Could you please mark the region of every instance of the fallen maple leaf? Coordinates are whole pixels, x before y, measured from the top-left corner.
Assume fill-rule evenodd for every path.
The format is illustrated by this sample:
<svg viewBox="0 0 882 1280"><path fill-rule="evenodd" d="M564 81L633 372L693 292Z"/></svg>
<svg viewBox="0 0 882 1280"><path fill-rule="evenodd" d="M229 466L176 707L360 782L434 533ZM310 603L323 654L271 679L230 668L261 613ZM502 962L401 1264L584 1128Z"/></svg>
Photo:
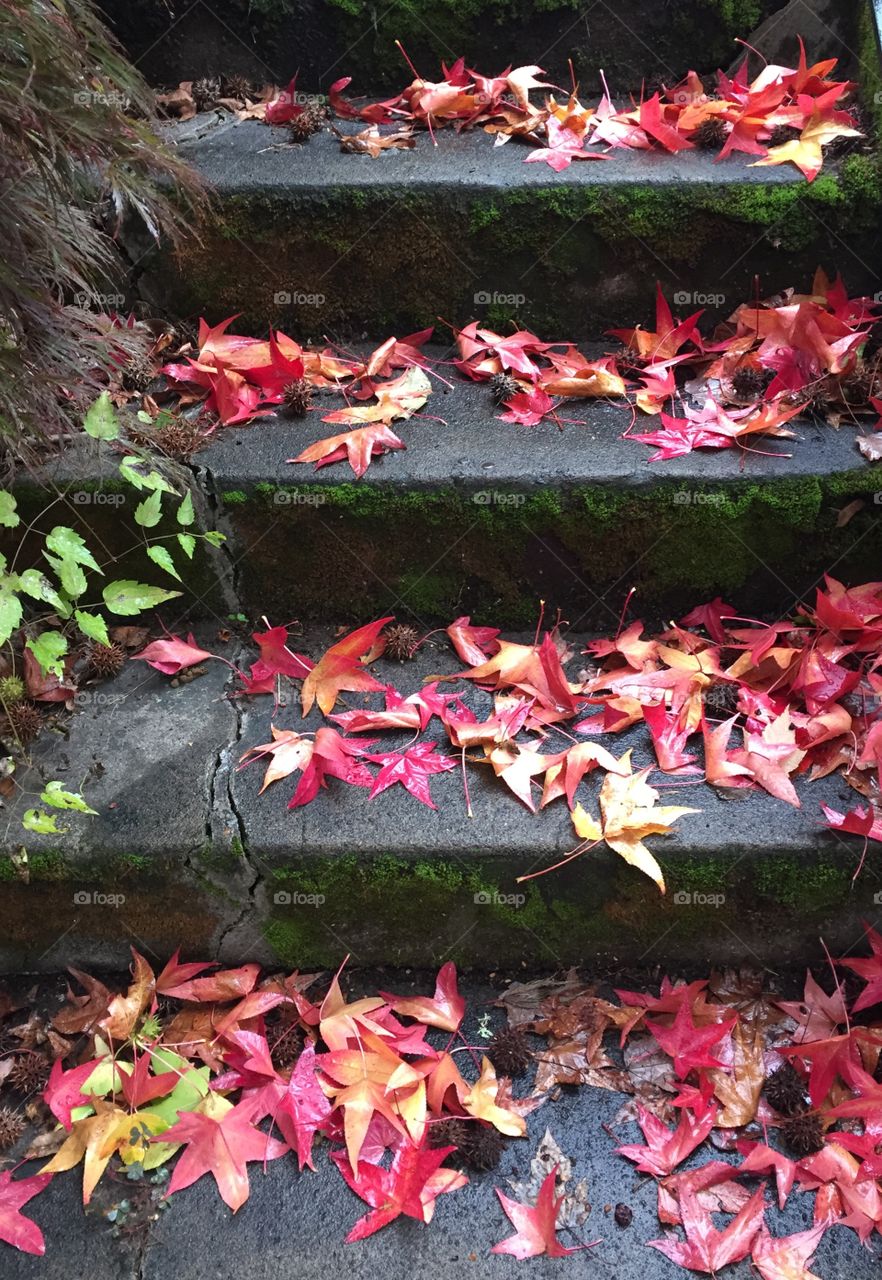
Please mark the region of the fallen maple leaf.
<svg viewBox="0 0 882 1280"><path fill-rule="evenodd" d="M761 1186L722 1232L715 1228L710 1214L701 1208L696 1196L684 1192L680 1200L680 1213L687 1240L682 1242L670 1235L664 1239L647 1242L649 1246L658 1249L674 1262L683 1267L709 1274L715 1274L723 1267L747 1256L763 1223L765 1209L764 1200L765 1188Z"/></svg>
<svg viewBox="0 0 882 1280"><path fill-rule="evenodd" d="M541 1185L535 1206L528 1205L509 1198L497 1187L496 1192L503 1210L516 1230L516 1234L493 1246L490 1252L494 1254L508 1254L522 1260L544 1254L550 1257L563 1257L590 1247L600 1241L569 1247L563 1246L557 1238L556 1224L558 1211L565 1196L555 1194L557 1171L557 1167L548 1173Z"/></svg>
<svg viewBox="0 0 882 1280"><path fill-rule="evenodd" d="M338 695L342 690L363 692L382 691L383 685L366 670L367 664L383 652L386 643L379 639L384 627L394 619L385 617L351 632L328 648L320 660L307 675L302 686L302 714L306 718L316 701L325 716L332 711Z"/></svg>
<svg viewBox="0 0 882 1280"><path fill-rule="evenodd" d="M860 130L831 119L823 119L817 111L814 116L803 129L799 137L769 149L768 155L753 163L750 167L771 166L791 162L799 168L809 182L813 181L823 166L823 145L842 137L862 137Z"/></svg>
<svg viewBox="0 0 882 1280"><path fill-rule="evenodd" d="M437 809L429 791L429 780L433 775L456 768L456 761L435 751L435 742L422 741L401 751L365 755L364 759L383 766L374 780L369 796L369 800L397 783L427 807Z"/></svg>
<svg viewBox="0 0 882 1280"><path fill-rule="evenodd" d="M785 1237L773 1238L763 1224L752 1245L751 1260L764 1280L821 1280L808 1270L815 1252L827 1228L827 1223L821 1222L811 1229Z"/></svg>
<svg viewBox="0 0 882 1280"><path fill-rule="evenodd" d="M601 823L596 822L578 803L573 811L572 818L576 833L584 840L596 843L602 840L626 861L654 880L661 892L665 893L665 881L657 861L642 840L651 834L669 834L672 823L682 816L701 811L681 806L656 806L660 794L645 781L652 768L648 767L635 774L620 775L609 772L604 779L599 798ZM623 759L629 760L629 752Z"/></svg>
<svg viewBox="0 0 882 1280"><path fill-rule="evenodd" d="M315 462L317 468L337 462L347 458L356 477L361 478L368 468L373 457L379 456L388 451L407 448L402 441L385 423L376 423L370 426L355 429L319 441L303 450L296 458L288 459L289 463L302 463Z"/></svg>
<svg viewBox="0 0 882 1280"><path fill-rule="evenodd" d="M458 1030L465 1013L465 1001L458 991L456 965L449 960L440 968L436 981L435 991L433 997L419 996L396 996L383 993L383 997L397 1014L413 1017L422 1023L454 1033Z"/></svg>
<svg viewBox="0 0 882 1280"><path fill-rule="evenodd" d="M638 1170L659 1177L666 1177L693 1151L703 1142L714 1126L716 1119L716 1108L710 1107L701 1118L684 1111L676 1129L672 1131L660 1120L643 1106L638 1104L638 1120L647 1144L627 1144L616 1148L616 1152L635 1162Z"/></svg>
<svg viewBox="0 0 882 1280"><path fill-rule="evenodd" d="M162 1134L163 1142L185 1144L173 1171L167 1193L168 1197L189 1186L207 1173L212 1173L223 1200L234 1213L249 1197L249 1184L246 1166L249 1161L264 1161L280 1157L288 1151L288 1145L258 1130L251 1121L248 1106L241 1103L236 1106L216 1094L209 1094L196 1110L180 1115L176 1123Z"/></svg>
<svg viewBox="0 0 882 1280"><path fill-rule="evenodd" d="M194 637L191 631L186 642L174 634L168 638L154 641L139 653L132 656L132 660L143 660L160 672L167 675L176 675L181 671L216 656L196 645Z"/></svg>
<svg viewBox="0 0 882 1280"><path fill-rule="evenodd" d="M0 1240L24 1252L40 1256L45 1253L45 1241L40 1227L20 1212L21 1208L44 1189L51 1180L51 1175L43 1173L13 1181L11 1170L5 1170L0 1173Z"/></svg>
<svg viewBox="0 0 882 1280"><path fill-rule="evenodd" d="M437 1197L459 1189L468 1184L468 1178L458 1170L440 1168L444 1159L455 1151L454 1146L429 1149L404 1139L398 1142L391 1166L387 1169L375 1163L359 1162L356 1171L351 1169L345 1151L334 1151L331 1156L350 1188L372 1207L372 1211L359 1220L347 1235L346 1242L351 1243L368 1237L403 1214L425 1223L431 1222Z"/></svg>
<svg viewBox="0 0 882 1280"><path fill-rule="evenodd" d="M378 125L373 124L354 134L345 134L334 128L334 132L340 141L341 152L368 154L375 159L385 150L394 149L411 149L417 145L412 129L405 128L389 133L381 133Z"/></svg>

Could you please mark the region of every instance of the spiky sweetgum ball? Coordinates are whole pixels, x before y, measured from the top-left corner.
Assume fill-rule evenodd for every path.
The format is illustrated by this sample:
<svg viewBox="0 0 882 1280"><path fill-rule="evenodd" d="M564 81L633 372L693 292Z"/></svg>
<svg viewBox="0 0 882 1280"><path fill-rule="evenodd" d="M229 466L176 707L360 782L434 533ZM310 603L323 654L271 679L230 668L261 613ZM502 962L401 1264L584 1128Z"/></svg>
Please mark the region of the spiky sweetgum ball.
<svg viewBox="0 0 882 1280"><path fill-rule="evenodd" d="M26 744L34 740L42 728L43 718L34 703L26 701L22 701L8 707L6 713L6 718L13 735L19 742Z"/></svg>
<svg viewBox="0 0 882 1280"><path fill-rule="evenodd" d="M760 397L769 385L770 375L768 371L749 365L743 365L734 372L732 379L732 385L735 392L741 399L754 399Z"/></svg>
<svg viewBox="0 0 882 1280"><path fill-rule="evenodd" d="M804 1158L821 1150L824 1144L824 1132L820 1118L811 1111L790 1117L781 1127L781 1134L792 1153L799 1158Z"/></svg>
<svg viewBox="0 0 882 1280"><path fill-rule="evenodd" d="M521 392L523 388L516 378L509 373L496 373L490 379L490 388L497 402L502 402Z"/></svg>
<svg viewBox="0 0 882 1280"><path fill-rule="evenodd" d="M533 1060L533 1053L524 1032L514 1027L508 1027L497 1032L488 1046L487 1054L498 1073L508 1076L520 1076L527 1070Z"/></svg>
<svg viewBox="0 0 882 1280"><path fill-rule="evenodd" d="M21 702L25 695L25 685L19 677L14 675L9 675L0 679L0 702L7 706Z"/></svg>
<svg viewBox="0 0 882 1280"><path fill-rule="evenodd" d="M768 1103L782 1115L793 1116L805 1110L805 1084L799 1074L790 1062L785 1062L782 1066L770 1074L765 1081L764 1089Z"/></svg>
<svg viewBox="0 0 882 1280"><path fill-rule="evenodd" d="M24 1117L21 1113L8 1107L1 1107L0 1112L0 1151L9 1150L18 1140L24 1131L26 1124Z"/></svg>
<svg viewBox="0 0 882 1280"><path fill-rule="evenodd" d="M485 1172L497 1167L505 1148L505 1140L502 1134L489 1124L479 1122L465 1125L467 1132L459 1148L463 1163L470 1169L476 1172Z"/></svg>
<svg viewBox="0 0 882 1280"><path fill-rule="evenodd" d="M724 121L718 116L713 116L705 119L693 133L692 140L701 149L715 150L721 148L725 143L727 136L727 131Z"/></svg>
<svg viewBox="0 0 882 1280"><path fill-rule="evenodd" d="M283 391L283 405L288 414L294 417L303 417L312 406L312 387L306 378L300 378L292 381L286 385Z"/></svg>
<svg viewBox="0 0 882 1280"><path fill-rule="evenodd" d="M88 659L90 669L98 676L102 678L109 678L119 673L127 662L127 656L123 647L115 643L108 646L94 642L89 649Z"/></svg>
<svg viewBox="0 0 882 1280"><path fill-rule="evenodd" d="M386 641L385 655L395 661L403 662L412 660L415 655L416 649L421 639L420 634L415 628L407 624L393 624L382 633Z"/></svg>

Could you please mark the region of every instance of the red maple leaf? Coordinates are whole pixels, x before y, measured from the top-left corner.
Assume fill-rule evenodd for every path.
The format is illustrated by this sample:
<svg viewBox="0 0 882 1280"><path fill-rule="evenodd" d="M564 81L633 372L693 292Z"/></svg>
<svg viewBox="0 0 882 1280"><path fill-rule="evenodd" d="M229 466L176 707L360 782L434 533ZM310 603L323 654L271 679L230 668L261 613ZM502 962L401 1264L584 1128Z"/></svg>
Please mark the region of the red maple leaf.
<svg viewBox="0 0 882 1280"><path fill-rule="evenodd" d="M256 1123L269 1115L297 1156L300 1170L307 1166L314 1169L312 1150L314 1135L323 1128L333 1109L321 1088L315 1073L315 1048L309 1043L300 1054L288 1080L284 1079L274 1068L265 1036L255 1032L239 1030L227 1037L238 1052L225 1057L233 1070L231 1082L244 1088L240 1104L246 1116Z"/></svg>
<svg viewBox="0 0 882 1280"><path fill-rule="evenodd" d="M345 1150L335 1150L331 1155L351 1189L372 1207L372 1211L359 1220L346 1237L347 1244L366 1238L403 1214L426 1224L432 1219L436 1196L454 1191L467 1184L468 1178L457 1170L439 1168L444 1159L454 1151L454 1146L432 1149L404 1140L397 1145L391 1167L385 1168L377 1164L359 1161L356 1172L352 1171Z"/></svg>
<svg viewBox="0 0 882 1280"><path fill-rule="evenodd" d="M465 1014L465 1001L458 991L456 968L454 962L448 961L439 970L433 997L417 996L396 996L383 992L383 997L391 1006L395 1013L412 1017L425 1024L453 1033L457 1031Z"/></svg>
<svg viewBox="0 0 882 1280"><path fill-rule="evenodd" d="M282 1156L288 1151L288 1145L260 1131L251 1122L248 1105L241 1103L234 1107L223 1099L209 1095L213 1099L209 1104L214 1114L199 1112L181 1113L176 1123L162 1134L163 1142L186 1144L172 1174L167 1194L171 1195L191 1185L206 1173L212 1173L224 1203L235 1213L249 1197L249 1185L246 1164L250 1161L264 1161Z"/></svg>
<svg viewBox="0 0 882 1280"><path fill-rule="evenodd" d="M838 984L834 995L827 995L807 969L802 1001L775 1002L779 1008L797 1022L799 1030L794 1039L801 1043L827 1039L832 1036L840 1025L847 1023L848 1019L843 993Z"/></svg>
<svg viewBox="0 0 882 1280"><path fill-rule="evenodd" d="M722 1231L715 1228L710 1214L701 1207L696 1196L685 1193L681 1196L680 1209L686 1240L682 1241L669 1234L666 1238L647 1242L680 1266L713 1275L723 1267L747 1256L762 1225L765 1210L764 1199L765 1187L760 1187L744 1207Z"/></svg>
<svg viewBox="0 0 882 1280"><path fill-rule="evenodd" d="M754 1240L752 1248L751 1259L763 1280L819 1280L807 1270L828 1224L822 1222L811 1229L785 1237L775 1238L770 1235L764 1224Z"/></svg>
<svg viewBox="0 0 882 1280"><path fill-rule="evenodd" d="M726 1022L712 1023L707 1026L697 1026L693 1020L691 1006L685 1001L681 1001L673 1024L669 1026L646 1019L645 1024L665 1052L672 1058L675 1072L678 1078L683 1078L693 1069L723 1066L722 1061L709 1056L707 1051L731 1031L737 1020L737 1013Z"/></svg>
<svg viewBox="0 0 882 1280"><path fill-rule="evenodd" d="M186 642L174 635L153 642L139 653L133 656L133 660L143 660L163 674L174 676L183 670L215 656L209 652L198 647L191 631Z"/></svg>
<svg viewBox="0 0 882 1280"><path fill-rule="evenodd" d="M868 958L840 958L835 963L848 967L867 983L853 1006L853 1011L858 1012L882 1001L882 935L865 922L865 935L872 951L872 956Z"/></svg>
<svg viewBox="0 0 882 1280"><path fill-rule="evenodd" d="M385 647L385 640L380 638L384 627L394 620L390 615L365 625L347 634L328 648L319 661L309 672L304 680L301 693L302 713L306 718L316 701L325 716L332 711L340 691L363 692L383 691L384 686L369 673L367 665L382 653Z"/></svg>
<svg viewBox="0 0 882 1280"><path fill-rule="evenodd" d="M516 1233L492 1247L490 1252L496 1254L509 1254L521 1260L544 1254L551 1257L562 1257L590 1247L598 1241L571 1247L564 1247L557 1238L556 1229L557 1214L564 1197L555 1195L555 1184L558 1170L556 1165L545 1177L539 1190L535 1207L510 1199L497 1187L496 1192L505 1213L516 1229Z"/></svg>
<svg viewBox="0 0 882 1280"><path fill-rule="evenodd" d="M676 1130L672 1131L642 1105L638 1105L638 1120L647 1144L627 1144L616 1148L616 1152L635 1162L639 1171L650 1173L657 1177L665 1177L706 1139L715 1123L717 1112L715 1108L710 1108L699 1118L684 1110Z"/></svg>
<svg viewBox="0 0 882 1280"><path fill-rule="evenodd" d="M46 1252L43 1234L38 1225L20 1213L21 1207L43 1190L51 1180L52 1174L41 1174L13 1181L11 1170L0 1172L0 1240L24 1252L42 1256Z"/></svg>
<svg viewBox="0 0 882 1280"><path fill-rule="evenodd" d="M64 1070L61 1059L56 1059L53 1063L50 1075L41 1097L56 1118L66 1129L70 1130L72 1121L71 1114L72 1109L91 1102L90 1098L82 1095L81 1088L92 1073L100 1064L102 1059L95 1058L68 1071Z"/></svg>
<svg viewBox="0 0 882 1280"><path fill-rule="evenodd" d="M371 800L389 787L399 783L412 795L431 809L437 809L429 791L429 780L431 776L455 768L457 763L452 759L435 752L435 742L424 741L409 747L403 752L395 751L366 755L365 759L383 766L374 780L369 796Z"/></svg>

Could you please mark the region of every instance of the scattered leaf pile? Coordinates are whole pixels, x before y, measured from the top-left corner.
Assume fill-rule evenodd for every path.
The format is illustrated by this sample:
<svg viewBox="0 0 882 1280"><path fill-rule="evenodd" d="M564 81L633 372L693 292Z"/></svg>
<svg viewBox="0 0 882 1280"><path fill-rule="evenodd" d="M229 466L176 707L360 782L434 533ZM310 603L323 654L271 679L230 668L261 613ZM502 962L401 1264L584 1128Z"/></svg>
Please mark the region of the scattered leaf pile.
<svg viewBox="0 0 882 1280"><path fill-rule="evenodd" d="M360 105L343 96L352 79L344 76L329 87L329 107L339 118L364 122L368 127L352 141L340 134L344 150L367 151L376 156L383 143L379 125L399 125L394 146L413 146L412 130L427 130L435 141L435 131L448 126L460 131L482 127L499 147L514 138L533 147L524 162L546 163L557 173L576 161L600 160L615 149L658 150L674 153L698 148L717 152L721 160L737 152L756 157L754 165L794 164L811 183L823 167L823 146L840 139L862 137L856 118L841 106L854 86L849 82L830 79L838 62L834 57L809 66L801 38L796 68L768 64L749 82L747 56L733 76L718 71L715 89L709 93L694 70L678 83L622 108L615 107L607 87L596 108L580 102L576 86L561 98L547 94L541 107L531 102L530 91L552 88L538 65L508 69L498 76L486 76L467 67L463 58L443 67L439 82L424 81L412 66L415 78L397 97ZM262 114L269 124L292 124L309 108L297 97L296 78L265 107Z"/></svg>
<svg viewBox="0 0 882 1280"><path fill-rule="evenodd" d="M864 983L854 998L837 979L830 994L807 972L802 999L784 1000L750 970L725 970L689 983L663 978L659 993L621 989L609 1000L575 974L511 984L498 999L509 1025L493 1034L482 1016L477 1034L490 1040L486 1052L476 1052L461 1036L466 1007L452 962L441 967L432 996L380 993L347 1000L336 974L322 995L312 996L319 975L262 973L255 963L228 970L173 958L158 975L136 951L129 986L115 991L90 974L71 970L80 988L50 1020L33 1013L16 1024L17 1005L2 992L0 1078L4 1094L43 1095L28 1104L28 1118L50 1120L21 1158L49 1160L36 1175L14 1178L15 1169L0 1172L0 1240L35 1255L46 1249L42 1231L21 1210L59 1174L82 1166L83 1203L88 1204L111 1163L126 1170L129 1187L160 1182L166 1200L208 1173L234 1213L249 1198L249 1166L277 1159L314 1171L318 1142L368 1210L351 1228L346 1241L360 1241L404 1215L429 1224L440 1199L497 1164L505 1139L526 1136L526 1117L563 1086L585 1085L630 1095L606 1130L621 1156L655 1181L661 1237L645 1242L684 1268L709 1274L749 1256L763 1280L803 1277L824 1233L837 1224L865 1241L882 1228L882 1087L878 1083L882 1025L875 1019L882 996L882 936L867 927L871 955L835 961ZM566 1256L605 1241L581 1242L581 1229L591 1213L587 1185L574 1179L572 1162L546 1130L523 1181L509 1179L514 1198L496 1188L501 1208L516 1230L490 1250L515 1257ZM813 1195L813 1224L795 1235L773 1236L767 1224L793 1195ZM14 1147L25 1127L7 1105L0 1112L0 1143ZM536 1063L531 1092L515 1099L507 1070L520 1077ZM644 1140L621 1143L613 1129L637 1122ZM615 1222L627 1227L633 1217L627 1204L616 1206Z"/></svg>
<svg viewBox="0 0 882 1280"><path fill-rule="evenodd" d="M563 1085L586 1085L633 1094L613 1123L638 1121L644 1141L621 1144L616 1151L656 1181L661 1238L647 1242L683 1268L709 1274L749 1256L763 1280L809 1280L808 1266L825 1232L838 1223L856 1232L863 1243L882 1226L880 1123L882 1089L877 1082L882 1026L877 1020L882 989L882 936L867 928L872 957L839 959L836 964L857 974L867 985L850 1001L838 980L831 995L807 972L803 999L787 1001L764 989L763 976L746 970L715 972L710 979L676 984L663 977L659 994L618 989L618 1004L603 998L571 972L562 982L539 980L511 985L501 998L513 1027L545 1036L533 1091L540 1095ZM794 1193L814 1195L813 1226L788 1237L772 1237L765 1221L768 1191L780 1210ZM720 1214L731 1215L723 1228L718 1225ZM699 1164L696 1152L712 1156Z"/></svg>
<svg viewBox="0 0 882 1280"><path fill-rule="evenodd" d="M870 462L882 458L882 360L875 339L880 303L867 297L849 298L841 278L832 281L819 269L808 295L791 290L770 299L743 304L707 338L700 331L701 310L679 321L658 287L655 330L637 328L612 331L625 346L619 352L590 360L571 342L546 342L524 329L503 336L475 321L455 331L456 357L452 364L462 377L487 386L502 409L500 420L530 427L548 418L563 429L562 404L577 400L606 399L630 409L632 420L623 436L656 447L650 461L670 459L700 448L762 452L759 441L794 438L786 423L806 412L837 426L847 421L859 426L858 446ZM304 348L279 331L265 340L227 333L232 317L213 327L200 320L196 356L164 365L163 372L183 408L198 402L222 425L242 425L277 411L301 418L313 409L312 393L343 395L345 406L323 414L321 421L348 429L310 445L289 461L324 466L345 459L359 478L377 455L406 447L390 425L418 414L432 394L431 374L444 381L438 366L423 350L434 330L388 339L364 358ZM661 425L650 431L634 430L636 413L659 418ZM861 420L870 414L876 430L866 431Z"/></svg>
<svg viewBox="0 0 882 1280"><path fill-rule="evenodd" d="M35 1016L11 1031L18 1044L0 1059L0 1080L16 1080L26 1055L39 1060L29 1091L38 1089L58 1127L34 1141L25 1159L53 1153L39 1175L12 1182L10 1172L0 1174L0 1239L31 1253L44 1252L42 1232L17 1211L57 1174L83 1165L83 1204L88 1204L111 1159L118 1156L134 1181L178 1156L165 1193L169 1197L210 1172L224 1201L234 1213L249 1197L248 1164L294 1156L299 1170L314 1169L314 1141L321 1134L345 1182L371 1207L347 1238L362 1240L403 1214L428 1223L438 1197L465 1186L469 1178L455 1165L490 1168L499 1159L503 1137L524 1137L525 1115L539 1102L511 1098L510 1080L499 1079L489 1056L472 1054L475 1070L467 1081L450 1051L466 1011L453 963L442 966L433 996L397 996L385 993L346 1002L336 975L322 998L309 996L317 975L262 976L256 963L221 971L211 964L179 962L177 953L159 974L135 951L129 989L115 993L97 978L72 969L83 994L73 994L48 1025ZM438 1049L424 1039L429 1027L441 1033ZM15 1011L8 1001L2 1016Z"/></svg>
<svg viewBox="0 0 882 1280"><path fill-rule="evenodd" d="M867 840L882 840L882 582L849 588L830 577L793 619L770 624L741 618L719 597L694 609L658 636L646 637L640 620L621 627L615 636L590 641L584 652L590 661L572 682L564 669L574 654L555 628L528 644L502 639L498 630L459 618L447 628L447 638L465 668L460 674L437 676L407 696L368 669L384 653L392 617L381 618L339 638L317 661L288 649L288 630L280 626L252 634L260 654L247 673L239 670L235 696L276 695L282 679L302 680L301 709L304 718L317 706L325 720L317 729L272 727L271 740L247 751L240 763L266 762L262 790L295 773L299 777L288 808L309 804L332 781L366 789L370 800L397 783L432 809L431 778L462 762L494 775L532 812L564 798L580 842L565 862L603 843L665 888L663 874L644 840L667 833L678 818L696 811L693 807L658 805L659 793L648 780L655 771L686 788L704 783L722 792L756 788L799 808L795 779L813 780L840 771L862 799L847 814L823 807L828 827ZM139 656L170 676L205 659L207 652L174 637L154 643ZM614 754L616 736L639 724L645 726L639 749L650 747L655 762L634 771L630 748ZM579 788L595 769L603 774L597 817ZM383 696L383 704L333 711L342 693ZM376 734L402 731L413 735L402 749L378 751ZM455 679L485 691L479 716L469 692L444 691ZM442 733L457 757L437 748Z"/></svg>

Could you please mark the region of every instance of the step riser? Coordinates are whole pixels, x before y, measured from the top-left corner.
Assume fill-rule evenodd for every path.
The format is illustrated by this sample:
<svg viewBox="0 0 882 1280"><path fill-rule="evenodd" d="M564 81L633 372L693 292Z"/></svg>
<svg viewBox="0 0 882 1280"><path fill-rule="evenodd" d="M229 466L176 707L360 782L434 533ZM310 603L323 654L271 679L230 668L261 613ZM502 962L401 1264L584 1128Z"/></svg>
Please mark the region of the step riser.
<svg viewBox="0 0 882 1280"><path fill-rule="evenodd" d="M523 0L509 6L487 1L459 8L443 0L414 7L398 2L378 9L365 4L310 0L259 6L236 2L224 6L222 17L201 4L171 15L155 0L103 0L102 8L146 76L161 85L205 75L241 72L261 83L271 79L284 84L299 67L301 88L318 91L345 74L355 77L362 92L388 92L399 88L412 77L393 41L399 38L425 77L439 78L441 59L450 63L460 54L486 74L496 74L506 66L538 61L556 84L570 85L569 56L583 88L599 88L598 68L604 68L611 84L620 90L638 89L643 81L674 83L689 66L709 73L735 57L734 37L747 37L758 19L781 8L782 0L765 0L725 7L716 0L659 5L649 0L624 0L614 6L598 5L582 16L573 0L553 0L541 10Z"/></svg>
<svg viewBox="0 0 882 1280"><path fill-rule="evenodd" d="M837 854L742 859L736 851L719 858L678 859L670 870L669 896L662 900L654 886L605 851L585 858L579 867L549 876L544 886L515 884L514 868L496 859L455 860L441 847L431 861L301 858L292 847L292 861L262 880L250 895L240 855L230 855L226 865L208 850L195 856L186 875L173 863L149 875L125 860L86 871L32 854L31 884L4 883L0 970L7 972L126 966L131 945L162 960L178 948L232 962L251 960L299 968L336 967L348 951L356 965L399 964L431 967L451 958L461 965L488 968L519 965L526 955L539 968L595 962L675 964L711 954L719 964L752 959L769 967L822 960L821 936L834 954L851 947L865 920L878 927L882 914L874 887L881 860L872 857L852 893L853 860Z"/></svg>
<svg viewBox="0 0 882 1280"><path fill-rule="evenodd" d="M219 194L219 218L177 255L148 255L138 286L143 296L166 313L218 320L237 312L255 332L277 327L299 337L360 335L369 316L372 326L401 334L444 320L461 326L476 318L498 330L514 323L552 339L600 338L610 326L652 321L652 282L657 278L684 313L704 306L709 321L723 318L759 288L764 297L811 279L817 265L846 274L852 294L876 294L882 250L878 179L866 157L847 160L840 176L822 173L810 187L802 183L713 185L717 171L709 171L709 184L682 186L665 174L666 157L649 156L645 182L609 188L568 183L503 191L490 187L419 189L397 185L395 160L380 159L391 185L362 189L358 184L360 158L347 157L354 185L287 192L252 190ZM498 157L484 137L487 163L506 161L516 184L524 153L514 142ZM432 149L426 136L418 146Z"/></svg>
<svg viewBox="0 0 882 1280"><path fill-rule="evenodd" d="M614 627L625 595L634 586L643 616L667 619L720 592L751 612L778 616L807 595L832 563L848 581L873 577L882 556L882 536L874 492L880 480L869 470L858 470L827 491L814 479L713 487L673 481L645 492L597 486L566 495L494 488L471 493L378 492L365 486L280 486L271 492L226 494L231 550L250 548L238 564L238 589L249 616L360 621L389 611L424 625L445 624L463 612L492 625L533 625L541 599L579 629ZM835 528L838 510L863 493L866 506L844 529Z"/></svg>

